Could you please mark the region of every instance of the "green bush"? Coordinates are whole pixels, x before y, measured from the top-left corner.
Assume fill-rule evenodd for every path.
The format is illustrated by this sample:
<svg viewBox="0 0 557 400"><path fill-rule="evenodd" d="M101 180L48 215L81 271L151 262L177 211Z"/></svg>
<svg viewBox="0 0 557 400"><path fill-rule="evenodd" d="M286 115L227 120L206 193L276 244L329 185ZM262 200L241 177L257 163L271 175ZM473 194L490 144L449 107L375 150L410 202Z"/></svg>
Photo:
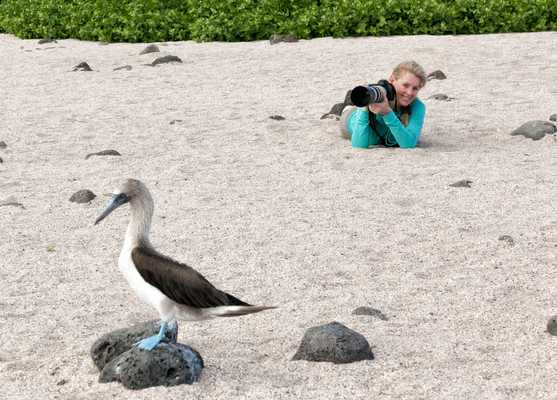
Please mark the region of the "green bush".
<svg viewBox="0 0 557 400"><path fill-rule="evenodd" d="M189 28L192 22L188 17L187 6L183 1L169 0L117 0L67 0L62 2L58 0L7 0L0 3L0 28L5 32L12 33L22 38L73 38L87 40L138 42L145 42L171 40L185 40L191 37Z"/></svg>
<svg viewBox="0 0 557 400"><path fill-rule="evenodd" d="M336 37L382 35L435 34L465 34L557 30L557 0L290 0L223 0L219 1L197 0L0 0L0 31L11 33L23 38L73 38L87 40L138 42L168 41L193 39L199 41L243 41L267 39L274 33L291 33L301 38L332 36Z"/></svg>

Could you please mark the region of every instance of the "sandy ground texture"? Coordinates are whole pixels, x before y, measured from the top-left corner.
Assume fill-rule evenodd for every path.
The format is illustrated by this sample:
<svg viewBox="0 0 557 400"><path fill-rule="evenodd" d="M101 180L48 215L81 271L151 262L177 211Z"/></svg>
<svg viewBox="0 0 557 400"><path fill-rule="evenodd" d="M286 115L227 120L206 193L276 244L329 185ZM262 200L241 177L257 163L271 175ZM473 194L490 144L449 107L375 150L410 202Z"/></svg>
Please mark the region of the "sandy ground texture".
<svg viewBox="0 0 557 400"><path fill-rule="evenodd" d="M162 43L160 54L138 55L146 44L108 44L67 40L44 44L0 34L0 139L8 146L0 151L0 197L23 204L0 206L0 385L3 399L471 399L554 399L557 395L557 338L545 332L547 319L557 313L557 142L552 135L538 141L508 134L527 120L544 120L557 111L557 32L474 36L424 36L336 39L328 38L270 45L268 41L245 43ZM98 226L92 226L116 184L131 176L146 182L156 202L151 241L162 252L195 267L219 287L251 303L277 305L279 309L239 318L180 324L180 340L201 352L207 366L196 385L129 391L117 383L101 384L88 352L93 342L106 332L156 318L156 312L136 298L116 266L130 210L123 207ZM420 146L415 149L354 149L339 136L335 120L319 118L353 86L386 77L394 65L405 59L416 59L429 72L440 68L449 79L430 81L420 94L428 109ZM345 365L291 361L306 328L336 320L365 335L377 359ZM91 189L97 196L89 205L69 202L70 195L81 189ZM183 64L146 65L162 53L181 57ZM376 307L388 320L351 314L359 306ZM115 149L123 155L85 158L88 153ZM93 72L72 72L74 65L86 60ZM464 178L472 181L470 188L448 186ZM453 101L427 99L438 92L449 95ZM268 118L277 114L286 117L282 122ZM515 243L498 238L509 234ZM112 70L130 64L132 69Z"/></svg>

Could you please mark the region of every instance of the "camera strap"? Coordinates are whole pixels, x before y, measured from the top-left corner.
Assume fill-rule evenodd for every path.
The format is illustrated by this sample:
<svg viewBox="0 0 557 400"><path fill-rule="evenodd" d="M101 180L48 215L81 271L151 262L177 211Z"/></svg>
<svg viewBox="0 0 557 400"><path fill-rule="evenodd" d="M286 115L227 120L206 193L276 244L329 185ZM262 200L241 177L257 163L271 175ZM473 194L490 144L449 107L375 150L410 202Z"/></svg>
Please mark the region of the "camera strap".
<svg viewBox="0 0 557 400"><path fill-rule="evenodd" d="M379 136L380 143L378 143L387 147L397 147L399 146L389 129L384 136L380 134L377 128L377 122L375 113L369 111L369 123L373 131ZM392 110L396 110L400 112L400 116L397 116L401 122L405 127L408 125L409 119L411 112L409 106L399 108L397 103L396 98L391 101L388 102Z"/></svg>

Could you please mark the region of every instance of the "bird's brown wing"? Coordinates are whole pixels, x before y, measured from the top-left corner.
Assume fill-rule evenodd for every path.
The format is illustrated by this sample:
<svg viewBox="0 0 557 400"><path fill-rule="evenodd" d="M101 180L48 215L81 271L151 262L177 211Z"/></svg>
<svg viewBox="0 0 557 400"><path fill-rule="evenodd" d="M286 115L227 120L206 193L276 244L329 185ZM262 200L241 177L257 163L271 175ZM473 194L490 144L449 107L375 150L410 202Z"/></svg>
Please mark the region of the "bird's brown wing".
<svg viewBox="0 0 557 400"><path fill-rule="evenodd" d="M131 256L137 270L144 280L151 285L157 288L168 297L177 303L188 306L198 308L206 308L229 305L250 305L233 296L217 289L205 278L199 273L187 265L179 263L152 250L141 247L136 247L131 251Z"/></svg>

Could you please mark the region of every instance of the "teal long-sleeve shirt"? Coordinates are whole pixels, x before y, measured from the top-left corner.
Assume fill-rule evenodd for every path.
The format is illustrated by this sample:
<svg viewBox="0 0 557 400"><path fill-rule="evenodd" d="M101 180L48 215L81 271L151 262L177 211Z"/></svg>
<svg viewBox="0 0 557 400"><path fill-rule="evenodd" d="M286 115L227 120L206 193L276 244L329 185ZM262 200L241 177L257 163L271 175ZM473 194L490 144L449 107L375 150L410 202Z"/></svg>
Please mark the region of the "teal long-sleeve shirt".
<svg viewBox="0 0 557 400"><path fill-rule="evenodd" d="M396 113L392 111L385 115L376 114L376 124L377 132L373 131L369 121L369 112L367 108L358 108L350 116L347 122L347 128L351 135L352 147L364 148L381 143L381 138L390 135L401 148L415 148L418 142L424 122L426 110L424 103L417 98L410 104L410 113L408 126L404 126Z"/></svg>

